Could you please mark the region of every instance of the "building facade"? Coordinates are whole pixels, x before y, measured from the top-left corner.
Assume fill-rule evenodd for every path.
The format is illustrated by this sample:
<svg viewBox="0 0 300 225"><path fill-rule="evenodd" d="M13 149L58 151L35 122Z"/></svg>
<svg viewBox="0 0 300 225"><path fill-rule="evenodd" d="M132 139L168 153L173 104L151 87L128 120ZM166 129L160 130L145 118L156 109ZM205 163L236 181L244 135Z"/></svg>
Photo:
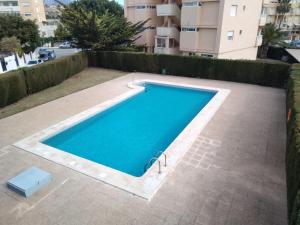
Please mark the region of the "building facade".
<svg viewBox="0 0 300 225"><path fill-rule="evenodd" d="M5 14L20 15L20 9L19 5L18 0L0 0L0 14Z"/></svg>
<svg viewBox="0 0 300 225"><path fill-rule="evenodd" d="M276 9L279 4L279 0L269 0L267 6L266 4L267 10L267 23L273 23L277 25L279 28L279 23L280 25L281 30L285 31L289 33L289 38L292 40L299 39L300 21L300 0L291 0L291 11L283 16L278 14Z"/></svg>
<svg viewBox="0 0 300 225"><path fill-rule="evenodd" d="M24 19L28 19L36 21L36 22L40 29L41 29L43 25L46 21L44 2L43 0L0 0L0 14L6 14L19 15L23 17Z"/></svg>
<svg viewBox="0 0 300 225"><path fill-rule="evenodd" d="M147 24L149 28L145 30L141 37L136 44L145 45L145 49L149 52L168 54L199 55L206 57L240 59L256 59L258 47L262 44L261 28L266 24L266 15L263 0L182 0L125 0L124 10L125 14L129 21L134 22L142 21L150 18Z"/></svg>

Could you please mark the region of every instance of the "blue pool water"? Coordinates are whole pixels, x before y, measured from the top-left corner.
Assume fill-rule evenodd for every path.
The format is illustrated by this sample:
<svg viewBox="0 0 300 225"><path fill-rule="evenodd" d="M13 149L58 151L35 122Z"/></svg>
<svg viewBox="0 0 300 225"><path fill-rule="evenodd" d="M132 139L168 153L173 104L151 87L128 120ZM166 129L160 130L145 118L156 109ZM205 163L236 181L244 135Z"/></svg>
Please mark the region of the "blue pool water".
<svg viewBox="0 0 300 225"><path fill-rule="evenodd" d="M60 133L42 142L45 144L64 151L109 167L137 177L144 175L144 167L152 157L159 155L164 151L190 122L212 98L215 94L215 92L188 89L152 84L145 84L145 91L138 94Z"/></svg>

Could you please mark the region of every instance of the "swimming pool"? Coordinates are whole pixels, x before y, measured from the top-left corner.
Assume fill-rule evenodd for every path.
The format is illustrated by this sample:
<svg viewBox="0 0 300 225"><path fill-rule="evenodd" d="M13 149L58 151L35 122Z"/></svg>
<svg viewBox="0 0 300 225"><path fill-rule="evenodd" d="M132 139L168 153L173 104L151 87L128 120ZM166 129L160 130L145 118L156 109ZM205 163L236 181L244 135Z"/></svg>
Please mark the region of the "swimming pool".
<svg viewBox="0 0 300 225"><path fill-rule="evenodd" d="M145 83L143 91L103 112L101 112L90 118L42 142L50 146L120 171L137 177L142 176L145 172L148 162L153 158L159 157L186 126L202 109L212 98L217 92L167 86L157 84Z"/></svg>
<svg viewBox="0 0 300 225"><path fill-rule="evenodd" d="M153 197L165 180L166 176L172 172L199 135L229 94L231 90L203 86L178 83L164 80L135 80L128 83L129 90L118 96L101 103L15 143L14 146L32 153L108 184L149 200ZM145 171L145 166L154 156L155 160L147 166ZM164 166L165 155L167 159L167 167ZM161 170L158 169L161 163Z"/></svg>

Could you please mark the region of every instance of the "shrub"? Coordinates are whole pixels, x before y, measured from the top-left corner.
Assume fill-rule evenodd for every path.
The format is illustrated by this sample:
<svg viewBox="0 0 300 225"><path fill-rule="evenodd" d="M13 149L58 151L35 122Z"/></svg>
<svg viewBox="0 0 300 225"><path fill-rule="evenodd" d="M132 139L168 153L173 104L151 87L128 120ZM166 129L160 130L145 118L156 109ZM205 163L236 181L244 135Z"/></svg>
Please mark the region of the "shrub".
<svg viewBox="0 0 300 225"><path fill-rule="evenodd" d="M211 59L194 56L164 55L147 54L143 53L121 52L88 52L89 64L91 66L101 67L126 71L133 71L155 73L162 73L163 70L168 74L178 76L182 76L202 78L221 80L245 83L276 87L283 87L288 78L290 66L289 64L260 61L240 60Z"/></svg>
<svg viewBox="0 0 300 225"><path fill-rule="evenodd" d="M24 68L24 72L29 95L30 94L34 93L52 86L54 86L60 83L66 79L78 73L84 69L87 65L87 56L83 53L79 53L70 56L55 60L51 61L32 67Z"/></svg>
<svg viewBox="0 0 300 225"><path fill-rule="evenodd" d="M290 77L288 82L287 97L287 113L289 118L287 122L287 142L286 163L287 185L288 209L289 220L289 224L292 225L300 224L300 65L295 64L292 68Z"/></svg>
<svg viewBox="0 0 300 225"><path fill-rule="evenodd" d="M3 107L9 104L13 103L26 96L26 86L23 71L21 70L17 70L9 72L2 74L0 74L0 107Z"/></svg>

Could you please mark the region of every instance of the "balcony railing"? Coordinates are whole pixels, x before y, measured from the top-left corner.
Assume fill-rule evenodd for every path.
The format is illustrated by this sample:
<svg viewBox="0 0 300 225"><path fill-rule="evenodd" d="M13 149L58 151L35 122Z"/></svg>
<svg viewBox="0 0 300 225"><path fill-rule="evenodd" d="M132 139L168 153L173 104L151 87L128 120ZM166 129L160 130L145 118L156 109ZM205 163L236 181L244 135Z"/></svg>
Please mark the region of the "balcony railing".
<svg viewBox="0 0 300 225"><path fill-rule="evenodd" d="M161 5L157 5L157 16L172 16L176 18L176 19L180 21L180 10L178 6L176 5L178 4L159 4Z"/></svg>
<svg viewBox="0 0 300 225"><path fill-rule="evenodd" d="M180 33L178 29L175 27L157 27L157 36L165 36L173 38L177 40L178 41L180 37Z"/></svg>
<svg viewBox="0 0 300 225"><path fill-rule="evenodd" d="M18 6L0 6L0 11L3 12L8 13L6 14L20 12L20 7Z"/></svg>
<svg viewBox="0 0 300 225"><path fill-rule="evenodd" d="M179 52L179 48L177 47L173 48L163 47L155 47L154 50L155 53L158 54L169 54L173 55L174 54L178 54Z"/></svg>

